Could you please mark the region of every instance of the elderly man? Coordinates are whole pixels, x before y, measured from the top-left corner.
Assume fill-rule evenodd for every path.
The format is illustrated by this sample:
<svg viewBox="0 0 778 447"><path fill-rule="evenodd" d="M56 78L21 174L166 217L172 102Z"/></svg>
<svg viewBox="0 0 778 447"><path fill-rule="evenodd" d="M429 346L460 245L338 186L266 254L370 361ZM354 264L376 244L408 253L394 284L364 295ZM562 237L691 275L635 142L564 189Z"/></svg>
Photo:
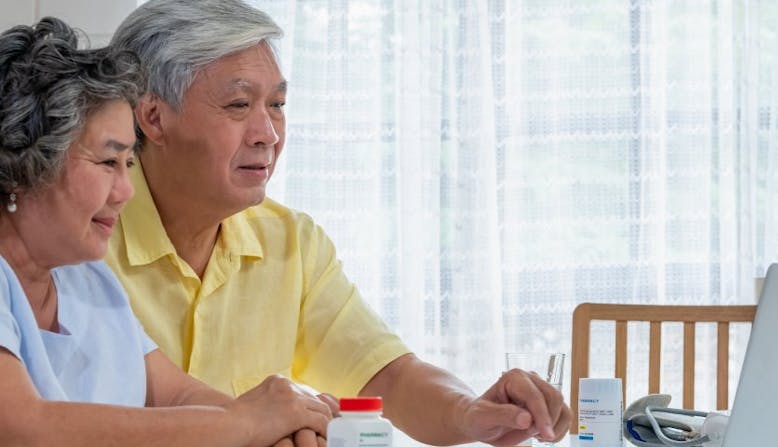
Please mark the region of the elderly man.
<svg viewBox="0 0 778 447"><path fill-rule="evenodd" d="M280 72L272 45L282 32L267 15L237 0L152 0L135 10L119 27L111 44L137 52L144 64L148 78L148 92L135 108L143 147L139 165L132 175L137 196L126 206L112 240L108 260L128 290L135 312L163 351L188 373L225 392L240 395L270 374L279 373L334 395L382 395L385 416L416 440L441 445L479 441L505 446L534 435L546 441L561 438L569 427L570 413L560 393L536 376L516 369L504 375L480 398L453 375L418 359L371 311L341 270L332 242L310 217L265 197L265 188L284 146L286 82Z"/></svg>

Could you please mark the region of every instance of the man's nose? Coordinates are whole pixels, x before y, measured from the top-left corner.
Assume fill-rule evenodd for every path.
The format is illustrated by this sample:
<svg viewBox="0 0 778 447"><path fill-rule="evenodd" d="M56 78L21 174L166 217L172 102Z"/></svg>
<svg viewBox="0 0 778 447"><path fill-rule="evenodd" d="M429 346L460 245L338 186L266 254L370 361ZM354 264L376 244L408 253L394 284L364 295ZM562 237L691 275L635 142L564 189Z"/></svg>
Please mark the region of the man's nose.
<svg viewBox="0 0 778 447"><path fill-rule="evenodd" d="M248 140L247 143L251 146L270 146L274 145L279 141L279 137L272 120L266 108L262 108L255 113L251 120L250 126L246 136Z"/></svg>

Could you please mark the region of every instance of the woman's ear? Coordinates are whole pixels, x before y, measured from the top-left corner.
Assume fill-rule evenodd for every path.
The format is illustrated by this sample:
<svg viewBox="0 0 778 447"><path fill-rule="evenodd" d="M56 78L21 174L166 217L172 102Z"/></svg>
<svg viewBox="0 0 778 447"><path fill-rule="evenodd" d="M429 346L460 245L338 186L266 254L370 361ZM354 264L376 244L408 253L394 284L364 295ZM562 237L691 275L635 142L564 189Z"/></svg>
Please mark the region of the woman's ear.
<svg viewBox="0 0 778 447"><path fill-rule="evenodd" d="M152 95L147 93L142 96L138 101L135 107L135 112L138 125L143 134L148 141L158 146L162 144L164 133L161 116L163 103L156 95Z"/></svg>

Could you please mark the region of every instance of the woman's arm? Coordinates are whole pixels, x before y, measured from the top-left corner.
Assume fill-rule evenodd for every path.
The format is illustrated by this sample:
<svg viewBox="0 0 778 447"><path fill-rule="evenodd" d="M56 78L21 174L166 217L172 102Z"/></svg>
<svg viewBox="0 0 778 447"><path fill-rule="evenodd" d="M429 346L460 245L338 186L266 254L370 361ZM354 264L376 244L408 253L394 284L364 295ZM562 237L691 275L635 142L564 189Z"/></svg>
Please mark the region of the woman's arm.
<svg viewBox="0 0 778 447"><path fill-rule="evenodd" d="M64 447L90 445L129 446L221 446L270 445L286 435L304 427L309 427L320 433L325 432L330 413L328 405L302 392L285 379L272 377L250 392L233 401L218 393L191 384L171 391L166 377L157 378L157 354L151 353L146 362L152 364L150 403L193 403L217 400L225 403L220 406L190 405L181 407L135 408L96 404L45 401L40 397L21 362L7 350L0 348L0 402L0 445L58 445Z"/></svg>
<svg viewBox="0 0 778 447"><path fill-rule="evenodd" d="M201 381L187 374L180 369L162 353L160 349L156 349L145 356L147 382L146 407L166 407L188 405L210 405L223 406L228 404L235 399L212 388Z"/></svg>

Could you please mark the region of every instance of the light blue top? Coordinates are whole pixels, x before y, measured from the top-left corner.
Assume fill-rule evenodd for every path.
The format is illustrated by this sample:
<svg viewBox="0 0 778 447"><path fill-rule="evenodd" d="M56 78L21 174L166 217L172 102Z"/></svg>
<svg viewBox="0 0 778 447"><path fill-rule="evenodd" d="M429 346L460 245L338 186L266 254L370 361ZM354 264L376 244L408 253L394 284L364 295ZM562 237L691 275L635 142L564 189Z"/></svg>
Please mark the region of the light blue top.
<svg viewBox="0 0 778 447"><path fill-rule="evenodd" d="M33 312L16 276L5 260L0 256L0 344L21 360L41 396L48 400L113 404L129 406L144 406L146 397L146 376L144 356L157 347L145 333L131 311L125 292L111 270L101 261L91 262L55 268L52 273L58 296L58 319L61 333L55 333L38 328Z"/></svg>

